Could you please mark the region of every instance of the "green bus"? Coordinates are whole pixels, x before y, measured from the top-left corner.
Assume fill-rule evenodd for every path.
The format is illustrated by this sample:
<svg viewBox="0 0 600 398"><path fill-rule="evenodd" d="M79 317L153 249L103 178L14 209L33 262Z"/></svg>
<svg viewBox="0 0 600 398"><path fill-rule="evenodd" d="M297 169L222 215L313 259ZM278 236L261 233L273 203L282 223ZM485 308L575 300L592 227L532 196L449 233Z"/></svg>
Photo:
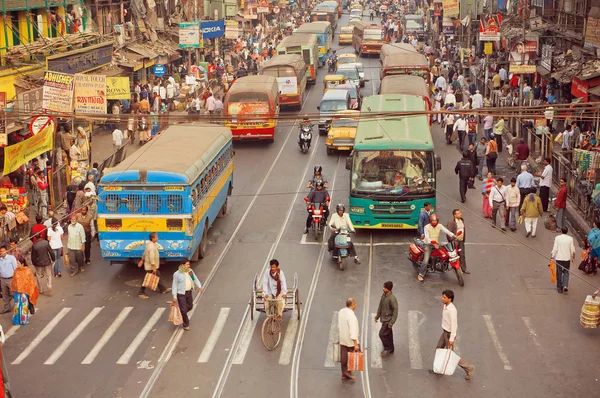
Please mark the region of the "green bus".
<svg viewBox="0 0 600 398"><path fill-rule="evenodd" d="M398 112L426 112L425 105L421 97L409 95L389 94L371 96L364 98L353 150L347 161L346 168L350 170L350 195L349 202L350 218L356 228L391 229L416 229L420 212L425 202L430 202L435 208L436 192L436 172L441 169L441 159L435 152L427 114L412 116L398 115Z"/></svg>

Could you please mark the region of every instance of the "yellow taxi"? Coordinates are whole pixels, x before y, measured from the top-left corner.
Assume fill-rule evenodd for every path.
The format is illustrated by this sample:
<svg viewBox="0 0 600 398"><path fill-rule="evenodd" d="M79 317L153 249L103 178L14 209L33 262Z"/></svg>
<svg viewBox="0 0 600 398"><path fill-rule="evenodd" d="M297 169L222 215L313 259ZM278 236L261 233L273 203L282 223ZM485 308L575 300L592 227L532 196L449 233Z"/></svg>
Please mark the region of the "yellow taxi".
<svg viewBox="0 0 600 398"><path fill-rule="evenodd" d="M355 63L361 62L358 59L357 55L354 53L343 53L338 56L337 66L344 64Z"/></svg>
<svg viewBox="0 0 600 398"><path fill-rule="evenodd" d="M325 141L328 155L332 155L336 151L348 151L353 149L360 112L351 110L347 110L345 111L339 111L334 114L328 134Z"/></svg>
<svg viewBox="0 0 600 398"><path fill-rule="evenodd" d="M362 19L358 17L350 17L348 24L349 26L353 27L357 22L362 21Z"/></svg>
<svg viewBox="0 0 600 398"><path fill-rule="evenodd" d="M352 26L343 26L345 27L341 27L338 37L338 41L339 45L348 45L352 44L353 28Z"/></svg>
<svg viewBox="0 0 600 398"><path fill-rule="evenodd" d="M345 83L345 76L340 74L329 74L324 77L323 83L324 85L324 93L328 91L329 90L335 89L337 86Z"/></svg>

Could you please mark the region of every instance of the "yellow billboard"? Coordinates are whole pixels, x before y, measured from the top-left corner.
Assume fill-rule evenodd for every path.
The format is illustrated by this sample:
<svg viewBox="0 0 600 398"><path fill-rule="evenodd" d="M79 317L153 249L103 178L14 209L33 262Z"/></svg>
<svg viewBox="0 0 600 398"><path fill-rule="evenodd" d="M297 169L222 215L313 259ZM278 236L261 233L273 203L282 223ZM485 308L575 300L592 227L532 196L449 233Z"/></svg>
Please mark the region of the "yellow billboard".
<svg viewBox="0 0 600 398"><path fill-rule="evenodd" d="M19 143L4 148L4 170L3 172L5 175L16 170L22 165L45 152L52 150L53 146L54 123L49 123L44 129L37 134Z"/></svg>

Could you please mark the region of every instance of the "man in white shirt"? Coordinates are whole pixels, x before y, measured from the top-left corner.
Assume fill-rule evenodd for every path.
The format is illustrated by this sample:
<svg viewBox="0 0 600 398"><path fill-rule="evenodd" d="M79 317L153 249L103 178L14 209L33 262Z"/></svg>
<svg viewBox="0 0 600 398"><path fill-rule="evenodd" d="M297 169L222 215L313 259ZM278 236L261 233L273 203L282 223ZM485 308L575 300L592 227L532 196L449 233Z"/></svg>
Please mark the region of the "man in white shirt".
<svg viewBox="0 0 600 398"><path fill-rule="evenodd" d="M464 114L461 114L457 120L455 121L453 129L454 131L458 131L458 141L459 151L462 152L466 136L466 132L468 127L468 123L467 122ZM446 96L451 95L450 93Z"/></svg>
<svg viewBox="0 0 600 398"><path fill-rule="evenodd" d="M353 297L346 300L346 308L341 309L338 313L338 326L339 334L340 356L342 379L356 379L349 370L348 372L348 353L352 351L356 352L360 350L359 343L359 323L354 311L356 307L356 301Z"/></svg>
<svg viewBox="0 0 600 398"><path fill-rule="evenodd" d="M454 297L454 292L451 290L446 290L442 292L443 313L442 311L442 327L443 331L435 349L453 349L454 344L457 334L458 323L457 316L457 310L453 303ZM470 380L473 374L475 367L469 364L462 358L461 358L458 364L466 373L465 380ZM431 368L429 373L435 373Z"/></svg>
<svg viewBox="0 0 600 398"><path fill-rule="evenodd" d="M503 83L501 84L504 84L508 82L508 75L506 69L503 67L501 67L498 73L499 73L501 79Z"/></svg>
<svg viewBox="0 0 600 398"><path fill-rule="evenodd" d="M481 95L479 90L476 90L475 94L472 97L472 101L473 109L478 109L483 107L483 96Z"/></svg>
<svg viewBox="0 0 600 398"><path fill-rule="evenodd" d="M435 84L435 88L438 88L442 93L446 91L447 87L447 83L444 77L443 76L439 76L436 81Z"/></svg>
<svg viewBox="0 0 600 398"><path fill-rule="evenodd" d="M492 209L492 226L496 228L497 216L499 212L500 218L500 223L502 231L506 231L505 224L505 215L507 204L506 200L507 194L507 187L503 185L503 178L498 178L497 183L491 190L489 196L489 202Z"/></svg>
<svg viewBox="0 0 600 398"><path fill-rule="evenodd" d="M112 136L114 150L115 152L119 149L120 149L123 143L123 137L124 139L123 132L119 129L118 128L113 131Z"/></svg>
<svg viewBox="0 0 600 398"><path fill-rule="evenodd" d="M439 88L436 88L434 94L434 111L441 111L441 108L442 94ZM434 121L436 121L441 124L442 120L442 115L441 113L433 116Z"/></svg>
<svg viewBox="0 0 600 398"><path fill-rule="evenodd" d="M542 172L537 174L541 177L540 184L540 198L542 202L543 211L546 212L548 211L548 207L550 194L550 187L552 183L552 177L553 169L550 165L551 159L546 157L543 161L544 168Z"/></svg>
<svg viewBox="0 0 600 398"><path fill-rule="evenodd" d="M448 93L445 95L444 102L446 106L451 105L456 106L456 98L454 94L448 90Z"/></svg>
<svg viewBox="0 0 600 398"><path fill-rule="evenodd" d="M209 93L209 95L207 99L206 100L206 107L210 115L211 113L211 116L214 112L215 108L215 99L212 93Z"/></svg>
<svg viewBox="0 0 600 398"><path fill-rule="evenodd" d="M425 226L424 231L424 235L425 251L423 260L419 268L418 281L423 282L425 274L427 273L427 269L432 250L432 248L439 249L439 238L442 232L451 237L455 237L455 234L439 223L439 217L435 214L430 215L430 223Z"/></svg>
<svg viewBox="0 0 600 398"><path fill-rule="evenodd" d="M159 95L161 98L162 99L166 99L167 97L167 91L165 87L166 86L160 85L159 88Z"/></svg>
<svg viewBox="0 0 600 398"><path fill-rule="evenodd" d="M223 103L220 96L218 95L217 94L215 101L215 112L217 115L221 115L223 110Z"/></svg>
<svg viewBox="0 0 600 398"><path fill-rule="evenodd" d="M561 230L561 235L559 235L555 238L553 248L551 254L551 259L554 259L556 264L556 280L558 293L568 292L568 287L570 266L575 260L575 250L573 237L569 236L567 227L563 226Z"/></svg>
<svg viewBox="0 0 600 398"><path fill-rule="evenodd" d="M332 250L334 256L338 255L334 247L335 238L337 234L336 232L342 228L346 228L351 232L355 232L355 230L349 216L345 211L345 206L342 204L338 204L336 207L336 213L332 214L330 218L329 225L331 232L330 236L328 240L328 249L331 253ZM350 256L354 256L354 263L361 264L355 250L354 245L349 241L348 251Z"/></svg>
<svg viewBox="0 0 600 398"><path fill-rule="evenodd" d="M288 290L285 275L280 269L278 260L272 259L270 262L270 268L263 278L263 282L262 284L265 307L265 311L269 316L271 313L273 305L277 312L276 317L281 318L282 316L286 297Z"/></svg>
<svg viewBox="0 0 600 398"><path fill-rule="evenodd" d="M515 232L517 229L517 222L519 215L519 205L521 196L519 188L516 185L516 178L512 177L511 180L510 186L507 187L506 196L507 205L507 209L509 213L509 225L508 225L512 232Z"/></svg>

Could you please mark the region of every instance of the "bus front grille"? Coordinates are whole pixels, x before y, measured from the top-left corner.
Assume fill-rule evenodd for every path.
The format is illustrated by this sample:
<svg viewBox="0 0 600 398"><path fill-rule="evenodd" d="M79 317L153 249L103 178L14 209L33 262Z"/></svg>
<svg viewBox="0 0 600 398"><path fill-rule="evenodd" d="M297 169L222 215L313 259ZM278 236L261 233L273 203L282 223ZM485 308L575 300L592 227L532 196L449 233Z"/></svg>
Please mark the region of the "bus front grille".
<svg viewBox="0 0 600 398"><path fill-rule="evenodd" d="M413 211L410 207L410 205L386 205L378 204L370 211L374 215L384 215L388 218L396 216L397 217L408 216L412 215Z"/></svg>

